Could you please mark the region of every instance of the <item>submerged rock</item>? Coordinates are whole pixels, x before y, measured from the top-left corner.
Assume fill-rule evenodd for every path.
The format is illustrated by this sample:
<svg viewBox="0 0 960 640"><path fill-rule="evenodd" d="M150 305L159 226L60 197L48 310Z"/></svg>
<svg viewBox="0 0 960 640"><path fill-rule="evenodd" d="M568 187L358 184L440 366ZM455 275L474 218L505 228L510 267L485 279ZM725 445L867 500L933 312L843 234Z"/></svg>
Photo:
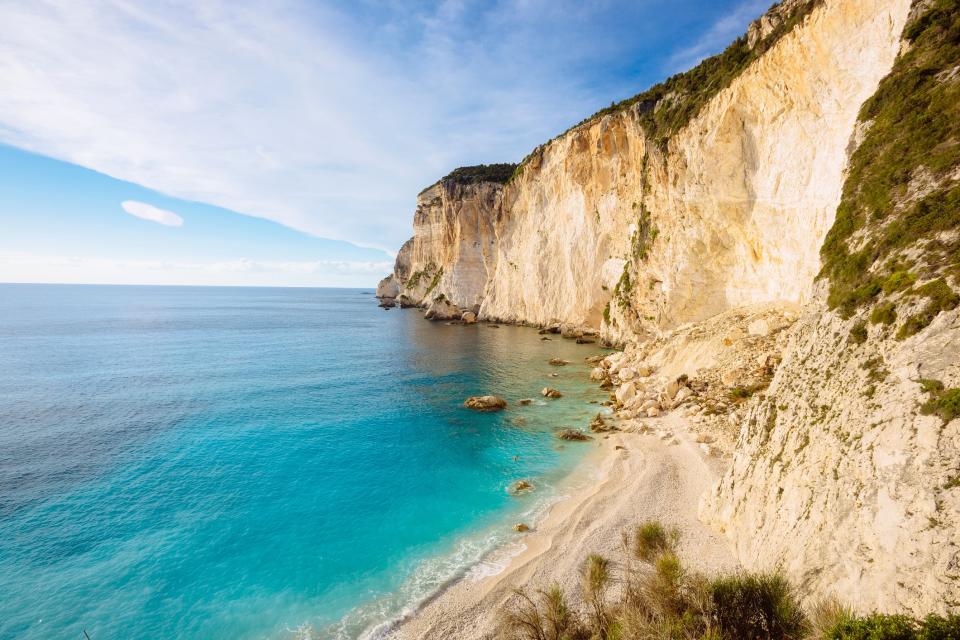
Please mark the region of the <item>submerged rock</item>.
<svg viewBox="0 0 960 640"><path fill-rule="evenodd" d="M529 481L521 479L512 483L508 490L512 495L518 495L530 492L534 490L534 486Z"/></svg>
<svg viewBox="0 0 960 640"><path fill-rule="evenodd" d="M483 396L473 396L464 401L464 406L471 409L479 411L498 411L507 407L507 402L502 398L492 395L487 395Z"/></svg>
<svg viewBox="0 0 960 640"><path fill-rule="evenodd" d="M588 435L579 430L569 428L558 431L555 435L558 439L566 441L587 441L593 439Z"/></svg>
<svg viewBox="0 0 960 640"><path fill-rule="evenodd" d="M561 358L553 357L548 362L549 364L555 366L564 366L571 363L570 362Z"/></svg>
<svg viewBox="0 0 960 640"><path fill-rule="evenodd" d="M518 404L522 406L529 405L533 403L533 399L529 398L525 398L518 400Z"/></svg>

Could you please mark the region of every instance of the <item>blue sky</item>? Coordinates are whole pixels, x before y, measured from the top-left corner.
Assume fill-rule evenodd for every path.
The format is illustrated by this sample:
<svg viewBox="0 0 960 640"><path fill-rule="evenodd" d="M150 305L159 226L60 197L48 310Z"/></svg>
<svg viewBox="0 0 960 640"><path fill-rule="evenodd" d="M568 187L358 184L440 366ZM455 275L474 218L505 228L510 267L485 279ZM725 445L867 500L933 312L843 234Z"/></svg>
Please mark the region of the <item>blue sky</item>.
<svg viewBox="0 0 960 640"><path fill-rule="evenodd" d="M625 98L723 48L770 4L765 0L586 1L540 0L401 2L392 0L239 2L235 1L36 0L0 4L0 212L0 281L370 286L389 268L390 256L409 235L416 192L458 165L519 160L535 146L612 101Z"/></svg>

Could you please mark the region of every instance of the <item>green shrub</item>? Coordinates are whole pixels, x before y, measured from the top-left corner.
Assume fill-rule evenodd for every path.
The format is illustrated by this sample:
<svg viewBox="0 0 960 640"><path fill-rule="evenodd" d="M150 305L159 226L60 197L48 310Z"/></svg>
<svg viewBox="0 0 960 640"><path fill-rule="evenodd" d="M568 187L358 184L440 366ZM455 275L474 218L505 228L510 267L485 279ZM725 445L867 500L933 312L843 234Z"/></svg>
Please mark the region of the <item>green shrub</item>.
<svg viewBox="0 0 960 640"><path fill-rule="evenodd" d="M863 344L868 339L868 334L865 322L861 321L854 324L850 331L849 335L848 342L852 344Z"/></svg>
<svg viewBox="0 0 960 640"><path fill-rule="evenodd" d="M879 324L892 325L896 320L896 305L893 303L885 303L875 306L870 316L870 320L872 324Z"/></svg>
<svg viewBox="0 0 960 640"><path fill-rule="evenodd" d="M960 83L942 80L960 58L960 8L955 0L933 0L924 13L911 21L905 32L912 46L903 50L892 70L861 110L860 121L872 124L852 156L836 217L820 252L824 263L819 277L830 278L829 306L849 318L858 307L872 304L881 291L888 294L909 289L917 277L897 261L907 248L923 247L917 270L926 278L957 272L960 267L960 238L942 239L940 233L960 228L960 186L947 177L960 165ZM922 312L908 319L897 336L902 339L923 329L946 307L932 298ZM910 184L921 170L935 181L933 190L914 202L909 199ZM878 273L873 266L886 263L886 273ZM851 251L850 240L857 233L856 251ZM952 293L938 286L949 302ZM917 296L934 292L916 291Z"/></svg>
<svg viewBox="0 0 960 640"><path fill-rule="evenodd" d="M902 615L890 615L874 614L865 617L844 621L838 624L827 637L830 640L916 640L918 636L918 624L912 618Z"/></svg>
<svg viewBox="0 0 960 640"><path fill-rule="evenodd" d="M960 615L952 614L946 617L942 617L938 615L932 614L926 617L922 623L922 627L918 636L918 640L960 640Z"/></svg>
<svg viewBox="0 0 960 640"><path fill-rule="evenodd" d="M667 530L662 524L656 521L649 521L642 524L636 529L634 551L636 557L643 561L650 562L660 555L672 551L675 543L676 534Z"/></svg>
<svg viewBox="0 0 960 640"><path fill-rule="evenodd" d="M710 585L713 605L711 619L723 636L740 640L788 640L803 638L809 626L791 584L778 574L744 574L715 579Z"/></svg>
<svg viewBox="0 0 960 640"><path fill-rule="evenodd" d="M921 406L921 412L925 415L938 415L946 424L959 416L960 416L960 388L953 388L936 394Z"/></svg>

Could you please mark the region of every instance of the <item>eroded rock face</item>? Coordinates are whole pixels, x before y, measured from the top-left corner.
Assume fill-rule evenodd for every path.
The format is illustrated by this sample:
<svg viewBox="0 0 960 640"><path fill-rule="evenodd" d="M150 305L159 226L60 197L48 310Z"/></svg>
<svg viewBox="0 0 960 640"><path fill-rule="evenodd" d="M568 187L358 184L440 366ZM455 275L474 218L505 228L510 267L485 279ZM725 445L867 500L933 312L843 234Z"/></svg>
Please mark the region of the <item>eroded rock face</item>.
<svg viewBox="0 0 960 640"><path fill-rule="evenodd" d="M435 296L442 295L452 304L475 312L479 308L488 277L488 266L492 256L492 246L495 241L494 220L499 210L502 185L494 182L463 184L454 180L442 180L418 194L413 228L415 236L400 249L392 278L398 289L397 296L403 295L417 306L426 306Z"/></svg>
<svg viewBox="0 0 960 640"><path fill-rule="evenodd" d="M789 333L783 359L764 397L751 401L743 418L732 464L719 486L702 500L701 517L729 537L741 561L749 568L783 567L791 578L820 594L834 593L860 610L909 611L919 615L943 609L948 602L960 602L960 488L950 488L960 457L960 419L946 424L938 417L921 415L917 409L927 398L918 380L940 379L947 387L960 387L960 320L957 310L939 315L928 330L903 342L892 338L881 325L869 328L867 340L861 345L848 343L850 328L858 319L843 320L819 301L810 305Z"/></svg>

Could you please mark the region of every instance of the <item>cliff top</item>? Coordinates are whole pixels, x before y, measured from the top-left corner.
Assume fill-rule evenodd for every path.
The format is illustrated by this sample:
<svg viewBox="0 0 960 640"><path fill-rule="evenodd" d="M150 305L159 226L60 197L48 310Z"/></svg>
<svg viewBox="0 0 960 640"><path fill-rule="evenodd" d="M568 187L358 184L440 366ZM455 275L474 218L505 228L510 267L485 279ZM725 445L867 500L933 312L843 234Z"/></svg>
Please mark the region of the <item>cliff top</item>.
<svg viewBox="0 0 960 640"><path fill-rule="evenodd" d="M421 193L439 183L451 183L464 185L490 182L503 184L507 182L517 168L517 164L509 163L484 164L457 168L436 182L422 190Z"/></svg>
<svg viewBox="0 0 960 640"><path fill-rule="evenodd" d="M785 0L774 5L751 24L747 33L738 38L721 53L706 59L690 70L674 75L642 92L598 111L537 148L519 164L516 175L520 173L529 159L548 144L583 125L591 123L607 115L618 113L636 105L639 119L647 134L654 143L664 147L669 138L689 123L706 103L724 89L752 63L768 51L785 35L804 20L813 10L822 4L825 0Z"/></svg>

